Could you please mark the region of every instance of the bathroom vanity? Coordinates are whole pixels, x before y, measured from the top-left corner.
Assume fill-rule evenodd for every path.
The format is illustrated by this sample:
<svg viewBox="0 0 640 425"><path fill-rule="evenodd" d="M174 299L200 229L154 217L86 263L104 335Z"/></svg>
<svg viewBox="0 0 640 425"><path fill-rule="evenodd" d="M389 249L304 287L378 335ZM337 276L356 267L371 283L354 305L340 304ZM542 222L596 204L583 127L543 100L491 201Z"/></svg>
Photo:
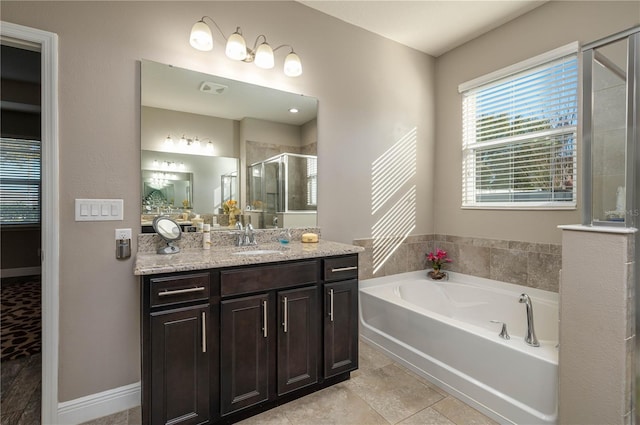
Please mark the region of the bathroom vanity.
<svg viewBox="0 0 640 425"><path fill-rule="evenodd" d="M347 379L358 364L358 253L363 248L324 241L313 244L291 243L287 250L258 248L221 247L210 251L186 250L172 256L138 252L135 273L141 276L142 370L142 415L144 424L195 424L232 423Z"/></svg>

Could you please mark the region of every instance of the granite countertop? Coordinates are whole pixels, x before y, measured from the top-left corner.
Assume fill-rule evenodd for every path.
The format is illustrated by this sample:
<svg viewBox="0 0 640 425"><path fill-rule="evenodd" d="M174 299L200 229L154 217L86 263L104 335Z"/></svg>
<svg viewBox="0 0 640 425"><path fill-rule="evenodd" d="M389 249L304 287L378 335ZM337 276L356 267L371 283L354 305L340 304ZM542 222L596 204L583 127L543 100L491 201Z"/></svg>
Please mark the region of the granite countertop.
<svg viewBox="0 0 640 425"><path fill-rule="evenodd" d="M246 265L252 265L310 258L340 255L362 252L365 248L357 246L323 240L316 243L310 243L292 242L283 247L276 243L268 243L247 247L225 246L213 247L209 250L197 249L184 249L175 254L164 255L148 252L138 252L136 256L134 275L143 275L188 271ZM270 251L276 251L255 255L233 254L240 252L253 251L251 250Z"/></svg>

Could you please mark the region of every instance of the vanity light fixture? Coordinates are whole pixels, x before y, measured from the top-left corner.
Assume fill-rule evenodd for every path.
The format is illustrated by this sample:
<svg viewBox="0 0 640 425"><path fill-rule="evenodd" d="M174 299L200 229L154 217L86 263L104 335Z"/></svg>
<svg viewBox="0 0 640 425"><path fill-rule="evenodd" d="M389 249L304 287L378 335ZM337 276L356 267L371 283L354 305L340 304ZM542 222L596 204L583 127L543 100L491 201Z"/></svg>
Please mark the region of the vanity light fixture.
<svg viewBox="0 0 640 425"><path fill-rule="evenodd" d="M256 39L252 48L247 47L246 42L242 34L241 28L237 27L235 32L227 38L215 21L210 16L204 16L193 25L190 36L190 45L197 50L205 51L209 51L213 49L213 39L210 26L204 21L206 19L210 20L226 42L225 53L227 57L234 60L243 61L249 63L254 62L256 66L265 69L270 69L274 67L274 52L282 48L287 47L290 51L285 58L283 69L284 74L293 78L302 74L302 66L300 58L295 52L292 46L284 44L277 47L273 48L268 44L266 36L261 34Z"/></svg>

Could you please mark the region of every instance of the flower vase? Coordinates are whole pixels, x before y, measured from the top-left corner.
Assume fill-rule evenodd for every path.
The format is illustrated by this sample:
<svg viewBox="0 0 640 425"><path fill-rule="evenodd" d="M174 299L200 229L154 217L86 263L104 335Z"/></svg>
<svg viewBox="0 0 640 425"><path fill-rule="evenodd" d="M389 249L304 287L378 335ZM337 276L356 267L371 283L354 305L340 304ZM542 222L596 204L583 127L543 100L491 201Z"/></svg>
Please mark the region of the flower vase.
<svg viewBox="0 0 640 425"><path fill-rule="evenodd" d="M448 276L447 273L440 270L434 270L428 272L428 277L433 280L448 280Z"/></svg>

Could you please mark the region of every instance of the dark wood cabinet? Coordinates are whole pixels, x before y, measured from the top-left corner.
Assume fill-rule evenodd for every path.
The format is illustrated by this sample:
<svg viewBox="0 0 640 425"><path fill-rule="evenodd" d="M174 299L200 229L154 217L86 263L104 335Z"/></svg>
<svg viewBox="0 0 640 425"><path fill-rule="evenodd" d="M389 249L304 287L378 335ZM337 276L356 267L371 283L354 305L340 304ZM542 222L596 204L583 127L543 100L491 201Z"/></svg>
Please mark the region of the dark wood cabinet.
<svg viewBox="0 0 640 425"><path fill-rule="evenodd" d="M324 289L325 310L324 319L324 377L330 377L357 369L358 363L358 281L354 279L348 281L325 284Z"/></svg>
<svg viewBox="0 0 640 425"><path fill-rule="evenodd" d="M159 312L151 315L151 332L153 336L151 340L151 385L153 389L151 403L155 408L151 410L151 424L197 424L206 423L210 418L210 386L209 374L211 365L209 351L212 347L207 339L207 327L211 325L209 309L209 304L205 305Z"/></svg>
<svg viewBox="0 0 640 425"><path fill-rule="evenodd" d="M218 299L210 294L212 286L209 273L190 273L158 276L144 276L143 283L142 368L143 390L143 405L150 408L143 409L143 422L147 424L168 424L185 425L209 423L214 417L213 412L217 410L218 389L216 376L211 373L218 362L218 344L219 314L217 306L209 303Z"/></svg>
<svg viewBox="0 0 640 425"><path fill-rule="evenodd" d="M278 338L277 363L278 395L282 395L314 383L318 382L319 333L318 294L318 290L316 286L278 292Z"/></svg>
<svg viewBox="0 0 640 425"><path fill-rule="evenodd" d="M357 254L334 258L323 259L323 274L325 282L323 290L324 310L324 377L327 378L357 369L358 365L358 259Z"/></svg>
<svg viewBox="0 0 640 425"><path fill-rule="evenodd" d="M160 274L142 277L142 418L145 425L233 423L268 409L349 378L349 372L357 368L358 344L358 301L357 254L221 268L204 271Z"/></svg>
<svg viewBox="0 0 640 425"><path fill-rule="evenodd" d="M269 333L274 331L269 329L269 294L260 294L221 302L221 405L222 415L265 401L269 398L268 386L269 382Z"/></svg>

